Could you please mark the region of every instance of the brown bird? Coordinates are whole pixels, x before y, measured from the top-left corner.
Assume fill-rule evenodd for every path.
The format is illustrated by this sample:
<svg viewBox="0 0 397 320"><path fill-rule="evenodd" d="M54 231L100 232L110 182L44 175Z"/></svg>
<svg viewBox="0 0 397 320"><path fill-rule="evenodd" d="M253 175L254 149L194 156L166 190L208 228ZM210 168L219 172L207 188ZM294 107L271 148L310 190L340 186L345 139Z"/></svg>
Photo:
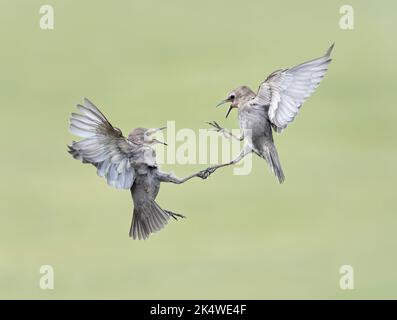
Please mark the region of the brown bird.
<svg viewBox="0 0 397 320"><path fill-rule="evenodd" d="M230 102L231 104L227 112L226 118L234 107L238 110L238 117L241 133L240 137L233 135L230 131L223 128L215 121L209 123L216 131L221 132L227 137L232 137L241 141L245 139L246 143L244 148L238 157L229 162L207 168L205 172L206 176L210 175L218 168L234 164L241 160L248 154L253 152L267 161L280 183L284 182L284 175L273 139L273 130L280 133L294 120L300 108L306 100L315 91L325 74L331 61L330 55L334 45L332 45L323 56L317 59L311 60L288 69L278 70L270 74L255 93L248 86L241 86L231 91L224 100L220 102L217 106Z"/></svg>
<svg viewBox="0 0 397 320"><path fill-rule="evenodd" d="M166 127L149 129L143 128L136 128L125 138L120 129L113 127L99 109L85 97L83 105L76 105L81 114L72 113L70 120L70 132L85 139L71 144L68 151L75 159L91 164L97 168L97 174L106 179L109 185L118 189L130 189L134 204L133 216L129 234L134 239L147 239L151 233L158 231L163 228L171 217L175 219L185 216L161 208L155 201L161 182L169 182L180 184L185 182L196 176L203 178L202 171L184 178L179 178L171 173L161 172L156 162L156 155L152 145L165 142L158 141L153 135Z"/></svg>

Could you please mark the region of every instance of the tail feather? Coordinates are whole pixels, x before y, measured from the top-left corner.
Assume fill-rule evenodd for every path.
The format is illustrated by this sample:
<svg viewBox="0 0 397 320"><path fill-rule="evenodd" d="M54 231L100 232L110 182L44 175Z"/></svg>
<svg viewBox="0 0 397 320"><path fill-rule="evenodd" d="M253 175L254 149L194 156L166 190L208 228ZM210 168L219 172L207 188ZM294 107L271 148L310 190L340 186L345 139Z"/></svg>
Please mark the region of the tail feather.
<svg viewBox="0 0 397 320"><path fill-rule="evenodd" d="M277 177L279 182L279 183L283 183L285 179L285 178L279 158L278 153L274 144L273 143L271 144L266 144L264 147L264 152L259 154L262 157L267 161L273 172Z"/></svg>
<svg viewBox="0 0 397 320"><path fill-rule="evenodd" d="M149 200L134 208L133 216L130 230L129 235L131 237L135 240L135 239L144 240L148 238L150 234L158 231L162 229L168 222L171 217L175 218L174 214L175 215L180 216L169 211L161 209L159 205L153 200Z"/></svg>

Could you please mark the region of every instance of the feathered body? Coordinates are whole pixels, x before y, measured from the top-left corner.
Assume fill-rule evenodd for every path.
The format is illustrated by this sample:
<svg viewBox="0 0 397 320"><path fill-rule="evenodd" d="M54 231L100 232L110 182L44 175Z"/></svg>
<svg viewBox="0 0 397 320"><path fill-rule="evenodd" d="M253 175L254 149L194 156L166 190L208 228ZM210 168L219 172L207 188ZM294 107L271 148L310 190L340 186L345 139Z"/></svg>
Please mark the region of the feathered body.
<svg viewBox="0 0 397 320"><path fill-rule="evenodd" d="M120 129L113 127L99 109L88 99L84 99L84 105L76 105L82 114L72 113L70 121L70 132L85 139L72 143L69 147L69 152L75 159L91 164L97 168L97 174L106 179L109 185L118 189L130 189L134 204L133 217L129 234L134 239L147 239L150 234L163 228L171 217L175 218L184 216L163 209L154 201L159 191L161 182L182 183L199 174L193 175L181 180L170 173L164 173L160 171L156 163L156 155L152 145L161 141L151 137L154 133L165 128L148 129L144 128L136 128L125 139Z"/></svg>
<svg viewBox="0 0 397 320"><path fill-rule="evenodd" d="M267 161L270 167L277 177L281 184L284 180L284 175L276 148L274 144L272 126L268 116L268 108L261 105L249 103L249 99L247 102L241 105L238 109L238 118L241 130L246 142L252 151L259 156Z"/></svg>
<svg viewBox="0 0 397 320"><path fill-rule="evenodd" d="M221 101L220 105L227 102L231 102L226 118L233 108L238 108L238 118L241 131L241 135L240 140L245 139L246 143L245 153L229 163L232 164L240 160L246 153L251 151L255 153L266 160L281 184L284 180L284 175L273 139L273 131L280 133L293 121L302 105L318 86L325 74L331 61L330 55L333 48L333 44L327 51L325 55L317 59L311 60L291 68L276 71L270 74L255 93L248 86L240 86L230 92L225 100ZM221 131L230 136L234 135L222 128L216 122L210 123L217 131ZM209 174L225 164L224 164L207 169Z"/></svg>

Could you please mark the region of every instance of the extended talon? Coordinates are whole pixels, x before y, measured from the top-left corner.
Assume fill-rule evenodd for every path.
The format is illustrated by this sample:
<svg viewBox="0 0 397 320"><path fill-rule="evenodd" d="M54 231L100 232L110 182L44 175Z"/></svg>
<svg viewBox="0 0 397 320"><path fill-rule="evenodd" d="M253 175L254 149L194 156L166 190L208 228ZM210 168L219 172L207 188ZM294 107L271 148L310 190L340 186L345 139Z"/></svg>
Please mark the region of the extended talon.
<svg viewBox="0 0 397 320"><path fill-rule="evenodd" d="M165 211L166 213L170 215L173 219L178 220L178 216L180 218L186 218L186 216L179 214L166 210Z"/></svg>
<svg viewBox="0 0 397 320"><path fill-rule="evenodd" d="M209 168L202 170L198 175L199 177L203 179L207 179L211 174L215 172L216 168Z"/></svg>
<svg viewBox="0 0 397 320"><path fill-rule="evenodd" d="M213 122L208 122L206 123L213 127L213 131L214 130L218 132L220 132L224 130L216 121L211 121Z"/></svg>
<svg viewBox="0 0 397 320"><path fill-rule="evenodd" d="M209 175L206 170L202 170L204 171L199 172L197 176L201 178L201 179L205 179L208 178Z"/></svg>

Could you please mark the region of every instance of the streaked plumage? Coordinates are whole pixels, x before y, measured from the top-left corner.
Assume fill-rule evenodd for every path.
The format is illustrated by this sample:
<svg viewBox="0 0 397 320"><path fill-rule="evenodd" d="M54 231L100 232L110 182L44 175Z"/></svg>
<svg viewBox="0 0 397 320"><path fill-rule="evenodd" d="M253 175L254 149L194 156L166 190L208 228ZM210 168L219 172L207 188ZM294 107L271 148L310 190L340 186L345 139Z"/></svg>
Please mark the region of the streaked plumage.
<svg viewBox="0 0 397 320"><path fill-rule="evenodd" d="M246 145L242 153L235 159L228 163L208 168L207 175L211 174L218 168L238 162L249 152L254 152L266 160L277 177L281 184L284 180L284 175L281 166L276 148L274 144L272 129L280 134L295 118L301 106L314 91L318 86L325 74L331 61L330 55L333 48L333 44L321 58L314 59L288 69L278 70L269 75L264 82L262 82L256 94L251 89L246 86L241 86L230 92L226 99L222 101L219 105L227 102L231 102L226 118L233 108L238 108L238 118L242 136L237 139L241 140L245 139ZM218 131L222 132L228 136L233 136L230 132L219 126L216 122L209 123Z"/></svg>
<svg viewBox="0 0 397 320"><path fill-rule="evenodd" d="M85 139L68 146L70 154L77 160L94 165L97 169L97 174L106 179L109 185L118 189L130 189L134 204L133 217L130 230L130 236L134 239L147 239L151 233L161 230L172 216L175 219L183 216L161 208L155 201L161 182L182 183L196 176L201 176L200 172L183 179L178 178L171 173L165 173L160 171L156 163L156 155L152 145L161 142L151 136L156 132L165 128L146 129L142 128L136 128L125 138L120 129L113 127L97 107L87 99L84 99L84 105L76 105L81 114L72 113L70 120L70 132Z"/></svg>

